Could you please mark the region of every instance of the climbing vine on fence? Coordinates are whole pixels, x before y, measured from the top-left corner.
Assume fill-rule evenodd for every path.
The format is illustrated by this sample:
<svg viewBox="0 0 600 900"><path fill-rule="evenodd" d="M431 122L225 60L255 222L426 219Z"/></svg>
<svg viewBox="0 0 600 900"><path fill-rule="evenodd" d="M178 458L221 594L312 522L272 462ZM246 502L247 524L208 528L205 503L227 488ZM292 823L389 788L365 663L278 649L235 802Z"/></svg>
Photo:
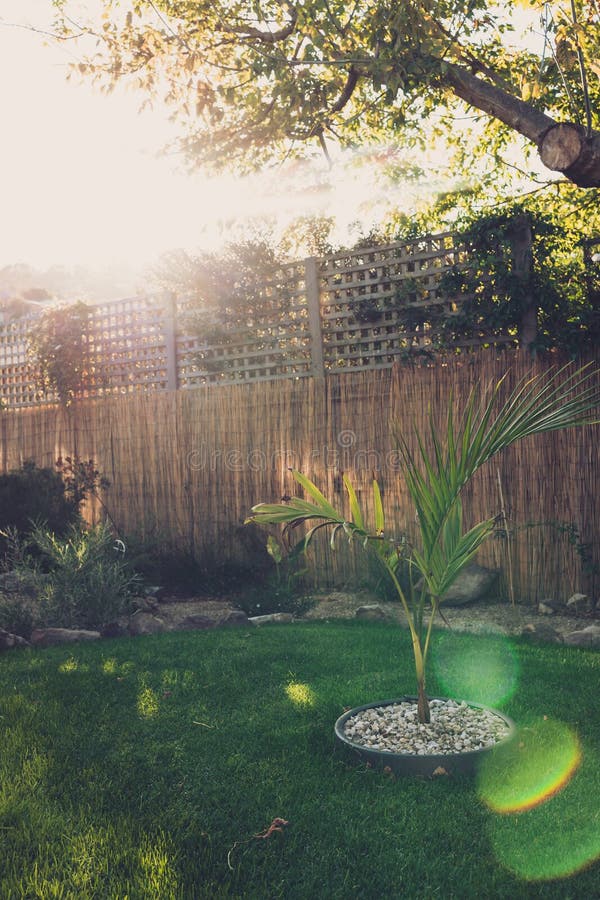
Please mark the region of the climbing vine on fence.
<svg viewBox="0 0 600 900"><path fill-rule="evenodd" d="M456 267L443 276L441 284L444 291L460 300L456 313L440 325L440 339L443 344L445 332L470 337L484 322L488 330L518 334L528 305L532 303L537 310L537 334L530 346L533 351L559 348L574 356L586 347L592 347L600 335L600 321L588 289L583 251L579 233L570 222L559 221L549 213L514 206L499 213L492 213L465 222L456 234L456 241L464 243L469 255L469 265L460 268ZM531 230L531 267L529 271L516 272L514 261L514 222L527 217Z"/></svg>

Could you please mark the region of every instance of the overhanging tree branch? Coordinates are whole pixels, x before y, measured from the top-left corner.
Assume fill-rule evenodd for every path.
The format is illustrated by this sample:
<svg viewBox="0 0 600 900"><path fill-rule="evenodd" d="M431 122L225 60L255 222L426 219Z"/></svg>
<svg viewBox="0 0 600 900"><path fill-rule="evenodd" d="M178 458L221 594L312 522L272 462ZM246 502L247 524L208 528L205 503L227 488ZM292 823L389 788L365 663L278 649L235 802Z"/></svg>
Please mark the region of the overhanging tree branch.
<svg viewBox="0 0 600 900"><path fill-rule="evenodd" d="M561 123L504 90L481 79L456 64L447 62L440 78L441 83L449 88L460 99L501 121L536 144L542 161L551 170L560 172L580 187L600 187L600 132L592 131L590 136L582 126L572 123Z"/></svg>
<svg viewBox="0 0 600 900"><path fill-rule="evenodd" d="M238 35L242 37L258 40L263 43L272 44L278 43L285 40L292 35L296 27L298 16L296 9L292 6L288 5L290 20L286 25L276 31L264 31L253 26L247 25L224 25L223 28L226 32Z"/></svg>
<svg viewBox="0 0 600 900"><path fill-rule="evenodd" d="M556 124L555 120L501 88L479 78L466 69L451 62L445 62L440 79L442 83L450 88L454 94L463 100L469 105L477 108L496 118L538 145L544 134Z"/></svg>
<svg viewBox="0 0 600 900"><path fill-rule="evenodd" d="M587 122L582 131L575 102L578 92L576 45L588 61L600 53L600 38L590 29L579 28L576 41L565 31L565 45L570 55L562 68L535 58L535 52L519 49L502 40L502 21L508 25L515 0L488 11L486 0L404 0L353 0L346 6L334 0L258 0L200 0L165 3L154 0L98 0L104 11L102 29L96 36L100 50L79 66L82 73L111 83L146 68L147 78L138 77L137 87L155 95L166 85L165 100L187 115L190 155L204 158L203 146L216 158L219 147L251 166L273 155L283 154L287 138L316 138L335 127L341 138L363 136L367 140L416 125L443 103L442 91L497 120L535 144L544 165L582 187L600 187L600 134L591 117L600 97L596 81L589 82L589 101L584 97ZM544 87L544 110L534 100L524 100L511 78ZM72 36L66 10L72 0L53 0L60 14L57 36ZM198 96L198 87L209 69L215 73L210 97ZM229 73L247 73L254 89L244 91ZM580 0L589 18L597 0ZM200 119L198 129L186 111L195 108ZM246 137L234 147L230 139L241 132ZM455 118L446 116L454 141ZM126 13L124 27L115 7ZM150 23L142 14L153 12ZM262 126L256 131L257 111ZM270 110L263 123L263 110Z"/></svg>
<svg viewBox="0 0 600 900"><path fill-rule="evenodd" d="M359 79L359 74L355 67L351 65L348 74L347 80L341 93L338 99L331 108L331 112L335 113L340 111L344 108L351 98Z"/></svg>

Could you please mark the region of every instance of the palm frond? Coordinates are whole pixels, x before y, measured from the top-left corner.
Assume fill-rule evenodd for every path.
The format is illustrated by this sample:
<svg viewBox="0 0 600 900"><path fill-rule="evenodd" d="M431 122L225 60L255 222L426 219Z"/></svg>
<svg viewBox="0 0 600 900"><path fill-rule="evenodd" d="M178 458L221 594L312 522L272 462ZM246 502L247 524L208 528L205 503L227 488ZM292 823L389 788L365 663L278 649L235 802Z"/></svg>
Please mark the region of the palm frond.
<svg viewBox="0 0 600 900"><path fill-rule="evenodd" d="M423 551L415 560L432 589L435 585L442 597L451 576L455 577L476 551L461 543L460 493L477 470L499 452L526 436L597 422L596 410L600 396L597 372L588 366L571 372L569 364L544 376L524 377L498 410L499 398L504 378L483 392L471 391L457 427L450 403L446 421L445 449L430 416L430 452L422 434L415 428L414 433L418 454L413 453L404 434L397 434L407 487L416 509ZM474 539L477 535L480 544L489 532L489 527L482 522L482 529L467 533Z"/></svg>

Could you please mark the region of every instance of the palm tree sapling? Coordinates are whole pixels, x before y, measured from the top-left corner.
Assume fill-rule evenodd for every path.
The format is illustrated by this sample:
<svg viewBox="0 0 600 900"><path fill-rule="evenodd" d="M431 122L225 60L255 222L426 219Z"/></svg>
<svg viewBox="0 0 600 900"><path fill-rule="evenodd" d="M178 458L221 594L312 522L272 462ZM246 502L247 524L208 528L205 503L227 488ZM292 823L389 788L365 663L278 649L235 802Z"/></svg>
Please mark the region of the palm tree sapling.
<svg viewBox="0 0 600 900"><path fill-rule="evenodd" d="M544 375L523 377L503 403L500 394L506 376L487 390L478 385L472 390L460 416L455 414L450 400L442 439L430 414L428 443L424 433L413 427L416 451L412 449L399 425L394 426L404 479L415 508L420 545L411 547L394 541L386 534L383 505L377 479L373 479L374 527L369 527L349 478L342 476L349 499L349 516L334 507L311 480L295 469L291 474L310 499L295 497L284 503L255 505L247 521L262 524L283 524L285 534L308 522L312 525L295 548L305 552L317 530L330 528L332 549L339 535L359 543L367 550L373 552L392 582L405 612L411 634L418 694L418 718L422 724L431 720L426 692L426 666L433 624L441 603L458 576L494 529L494 518L487 519L466 530L463 525L461 492L479 469L501 451L525 437L597 422L594 412L600 400L599 371L586 366L574 370L570 364ZM402 585L400 567L408 566L408 588ZM426 623L424 614L427 604L430 612Z"/></svg>

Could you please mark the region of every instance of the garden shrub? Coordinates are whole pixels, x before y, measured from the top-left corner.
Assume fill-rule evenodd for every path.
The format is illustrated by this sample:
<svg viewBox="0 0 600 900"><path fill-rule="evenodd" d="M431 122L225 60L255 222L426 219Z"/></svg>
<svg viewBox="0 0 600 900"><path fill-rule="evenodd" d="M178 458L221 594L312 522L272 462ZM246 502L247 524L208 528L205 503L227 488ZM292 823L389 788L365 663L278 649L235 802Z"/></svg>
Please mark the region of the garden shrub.
<svg viewBox="0 0 600 900"><path fill-rule="evenodd" d="M202 595L221 596L230 596L246 589L249 584L264 580L264 559L254 564L228 560L218 562L216 553L205 553L199 558L191 550L172 545L157 538L143 539L136 535L126 535L125 541L131 566L139 575L143 585L157 587L170 595L182 597Z"/></svg>
<svg viewBox="0 0 600 900"><path fill-rule="evenodd" d="M110 487L110 482L97 468L94 459L81 459L77 456L58 457L56 464L56 469L63 481L66 496L77 505L78 509L88 496L98 496L99 492Z"/></svg>
<svg viewBox="0 0 600 900"><path fill-rule="evenodd" d="M116 542L108 526L101 524L88 529L73 525L65 537L58 536L40 526L35 526L30 538L31 544L39 554L47 575L39 577L38 594L41 616L45 624L54 626L94 628L111 621L129 610L129 605L139 583L139 579L125 559L121 544Z"/></svg>
<svg viewBox="0 0 600 900"><path fill-rule="evenodd" d="M6 594L0 593L0 629L23 637L28 640L34 628L40 624L39 613L36 603L31 599L18 594Z"/></svg>
<svg viewBox="0 0 600 900"><path fill-rule="evenodd" d="M299 617L314 605L314 601L302 589L302 579L307 570L299 568L299 555L294 553L284 554L280 545L273 536L269 536L265 547L275 569L270 570L259 584L246 589L238 601L239 606L250 616L255 616L280 612L290 613Z"/></svg>
<svg viewBox="0 0 600 900"><path fill-rule="evenodd" d="M32 460L25 461L20 467L0 476L0 559L5 570L17 567L18 560L11 560L11 555L32 530L35 524L42 525L55 535L64 536L73 525L81 522L80 507L89 495L98 496L98 492L107 488L111 484L97 469L93 459L83 460L76 456L57 459L55 469L40 467ZM35 553L35 549L30 547L29 551Z"/></svg>
<svg viewBox="0 0 600 900"><path fill-rule="evenodd" d="M148 586L157 586L167 589L170 594L189 595L199 592L199 586L206 581L206 570L191 551L177 547L171 547L164 542L154 538L144 539L136 535L128 535L124 538L131 567L139 574L142 582Z"/></svg>
<svg viewBox="0 0 600 900"><path fill-rule="evenodd" d="M31 632L39 623L39 614L38 605L35 601L40 575L36 562L28 554L26 541L20 537L18 530L13 526L8 526L0 535L4 542L5 552L0 561L0 629L29 639Z"/></svg>
<svg viewBox="0 0 600 900"><path fill-rule="evenodd" d="M6 533L9 528L15 529L18 535L22 537L29 533L34 522L44 522L48 529L59 535L65 534L69 527L79 520L79 503L75 495L67 493L61 473L49 468L39 468L33 460L26 460L20 468L0 475L0 532L0 552L4 555L8 552L10 543Z"/></svg>

